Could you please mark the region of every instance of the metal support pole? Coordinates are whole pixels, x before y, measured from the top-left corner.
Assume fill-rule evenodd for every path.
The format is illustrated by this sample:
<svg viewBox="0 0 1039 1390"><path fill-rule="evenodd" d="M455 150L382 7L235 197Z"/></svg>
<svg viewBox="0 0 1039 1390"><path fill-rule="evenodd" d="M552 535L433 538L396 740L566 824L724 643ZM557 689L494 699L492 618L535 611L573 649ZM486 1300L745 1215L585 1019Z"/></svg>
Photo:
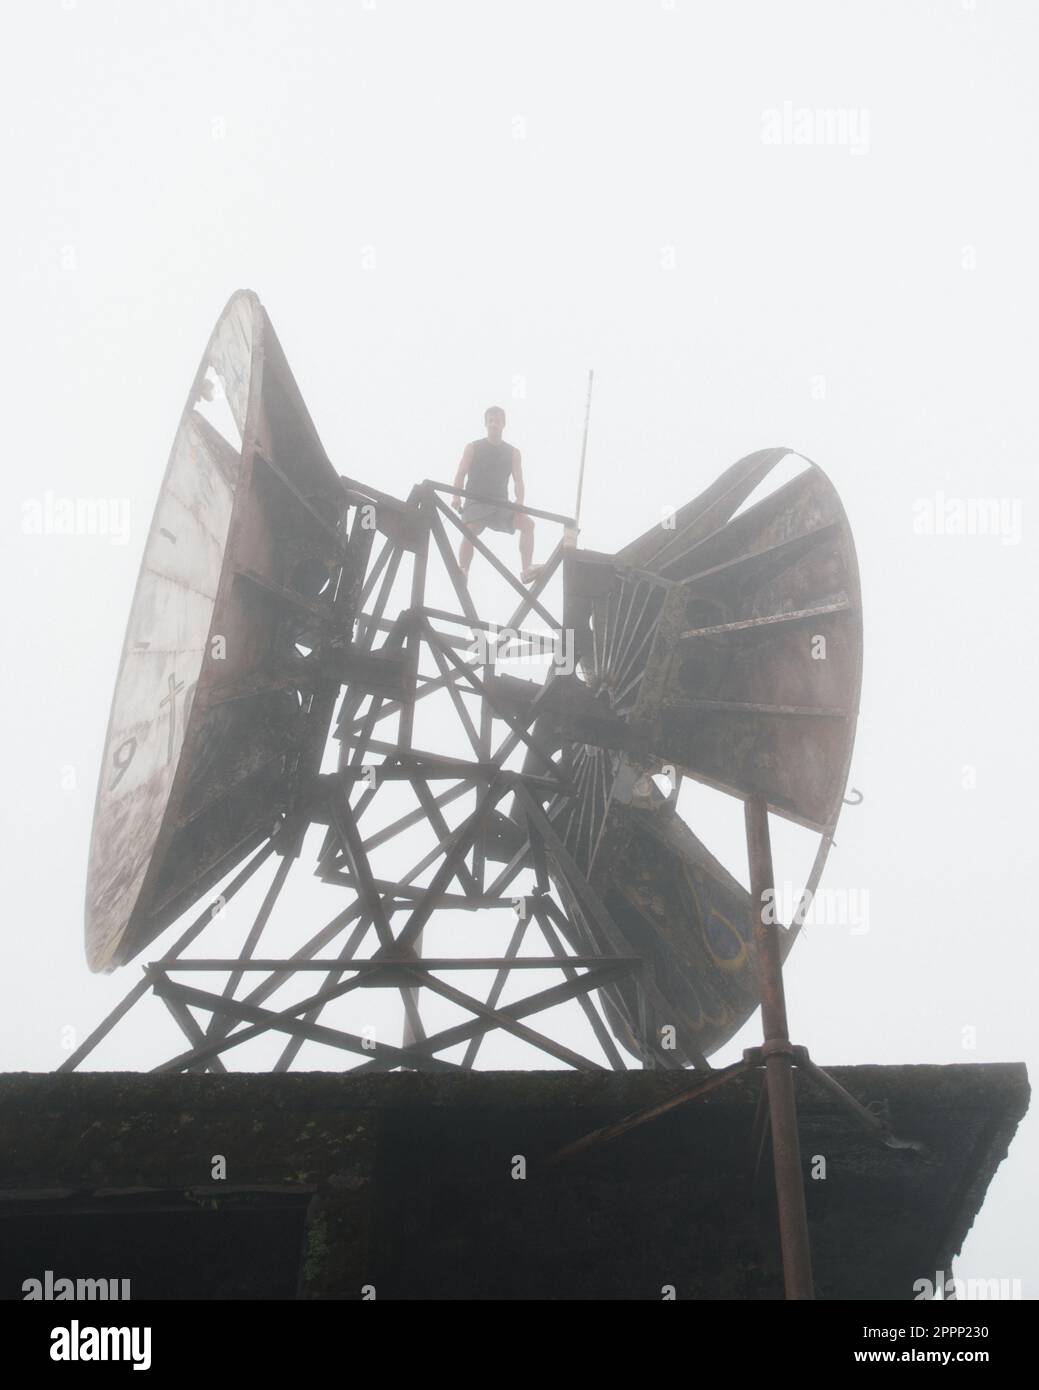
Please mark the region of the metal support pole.
<svg viewBox="0 0 1039 1390"><path fill-rule="evenodd" d="M772 1135L773 1157L786 1299L812 1300L814 1293L793 1079L793 1049L789 1039L775 908L774 881L766 800L756 795L746 802L745 810L758 981L762 1004L763 1047Z"/></svg>

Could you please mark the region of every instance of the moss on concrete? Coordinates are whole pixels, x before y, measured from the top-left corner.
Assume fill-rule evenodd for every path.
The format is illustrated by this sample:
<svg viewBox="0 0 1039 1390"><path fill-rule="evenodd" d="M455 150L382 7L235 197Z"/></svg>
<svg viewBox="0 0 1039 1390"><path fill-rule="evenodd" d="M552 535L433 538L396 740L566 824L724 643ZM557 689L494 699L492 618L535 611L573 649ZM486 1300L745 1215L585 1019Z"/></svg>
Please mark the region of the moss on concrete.
<svg viewBox="0 0 1039 1390"><path fill-rule="evenodd" d="M193 1194L203 1204L235 1189L310 1193L298 1291L305 1298L357 1298L371 1284L379 1297L649 1297L674 1284L679 1298L748 1298L776 1296L778 1273L769 1187L749 1201L749 1137L761 1078L748 1074L552 1171L543 1160L579 1136L674 1095L690 1084L690 1073L509 1072L462 1074L17 1074L0 1077L0 1193L101 1194L132 1189ZM885 1106L895 1130L926 1142L927 1154L886 1148L858 1129L845 1110L798 1075L798 1100L806 1169L816 1153L827 1158L826 1182L805 1181L821 1292L830 1297L909 1297L906 1281L927 1274L959 1248L1029 1099L1022 1065L961 1065L833 1068L832 1075L861 1101ZM511 1160L519 1153L527 1160L527 1178L514 1180ZM227 1161L224 1181L212 1177L216 1154Z"/></svg>

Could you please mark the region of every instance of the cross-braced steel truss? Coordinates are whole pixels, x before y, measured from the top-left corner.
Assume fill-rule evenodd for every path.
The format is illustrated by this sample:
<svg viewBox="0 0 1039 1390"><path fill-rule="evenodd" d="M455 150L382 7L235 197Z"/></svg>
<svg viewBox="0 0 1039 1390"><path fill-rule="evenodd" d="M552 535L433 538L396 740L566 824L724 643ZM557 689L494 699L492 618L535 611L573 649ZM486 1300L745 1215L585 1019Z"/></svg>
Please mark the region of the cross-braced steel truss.
<svg viewBox="0 0 1039 1390"><path fill-rule="evenodd" d="M565 530L534 582L524 585L444 502L445 484L424 483L403 504L344 478L343 514L335 533L341 566L319 595L299 604L277 595L294 648L289 669L306 716L303 735L285 752L285 810L267 838L219 894L220 911L273 856L280 860L237 956L196 954L215 915L210 903L61 1069L74 1069L145 993L161 999L183 1034L185 1047L157 1069L223 1071L238 1047L265 1033L285 1038L273 1069L288 1070L308 1040L337 1050L358 1071L472 1069L488 1034L503 1031L574 1069L627 1067L600 1009L604 998L628 1018L646 1019L647 1002L661 1004L650 971L632 950L561 836L581 776L568 749L552 750L534 732L567 634L545 595L576 535L570 518L516 506ZM313 826L323 827L315 874L347 900L333 918L286 955L263 956L259 948L295 864L308 855L304 842ZM458 535L469 535L477 555L513 597L513 610L501 625L482 616L454 551ZM393 1040L331 1021L332 1009L375 989L399 997L400 1028ZM581 1010L602 1057L588 1056L537 1025L546 1012L569 1002ZM481 951L480 921L494 911L511 913L514 924L505 949ZM680 1065L643 1027L632 1049L647 1067ZM534 680L501 674L504 658L553 652ZM424 956L423 937L444 912L453 912L449 952ZM421 993L454 1006L460 1021L429 1030L420 1007ZM419 742L418 718L439 697L434 749ZM407 869L402 856L421 834L428 847ZM407 608L387 616L410 568ZM463 981L490 972L490 988L477 992ZM339 744L335 769L327 771L329 735ZM434 606L437 593L453 593L457 609ZM467 801L472 808L452 825L447 816ZM532 614L542 627L525 630Z"/></svg>

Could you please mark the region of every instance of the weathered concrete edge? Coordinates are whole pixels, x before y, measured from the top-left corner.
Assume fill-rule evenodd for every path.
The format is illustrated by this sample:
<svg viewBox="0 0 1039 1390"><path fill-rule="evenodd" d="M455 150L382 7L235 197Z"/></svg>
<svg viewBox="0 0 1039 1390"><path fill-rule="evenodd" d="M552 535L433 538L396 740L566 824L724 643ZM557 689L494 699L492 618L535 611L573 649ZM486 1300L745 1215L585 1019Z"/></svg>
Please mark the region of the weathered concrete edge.
<svg viewBox="0 0 1039 1390"><path fill-rule="evenodd" d="M24 1072L0 1073L0 1107L30 1100L34 1106L57 1104L77 1093L90 1092L104 1113L132 1101L134 1107L181 1108L188 1100L208 1106L233 1101L249 1103L261 1092L267 1104L305 1104L326 1109L366 1110L418 1105L515 1107L652 1105L703 1079L701 1072L527 1070L436 1073L399 1072L355 1074L347 1072L245 1073L209 1074L99 1071L66 1073ZM882 1095L893 1104L918 1100L922 1086L927 1091L929 1109L970 1107L1006 1114L1010 1135L1027 1109L1030 1091L1025 1063L956 1063L935 1064L827 1066L826 1071L860 1100ZM758 1080L750 1074L736 1077L694 1103L700 1106L756 1105ZM837 1102L798 1074L798 1105L807 1113L834 1110Z"/></svg>

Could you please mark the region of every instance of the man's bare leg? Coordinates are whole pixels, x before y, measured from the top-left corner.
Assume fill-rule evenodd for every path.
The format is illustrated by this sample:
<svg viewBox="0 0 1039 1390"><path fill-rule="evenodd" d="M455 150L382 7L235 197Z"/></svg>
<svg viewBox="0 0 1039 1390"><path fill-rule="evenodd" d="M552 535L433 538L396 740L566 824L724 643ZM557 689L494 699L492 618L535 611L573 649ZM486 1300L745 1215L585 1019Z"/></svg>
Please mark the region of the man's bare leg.
<svg viewBox="0 0 1039 1390"><path fill-rule="evenodd" d="M460 567L467 584L470 566L474 555L474 547L468 534L461 541L458 558ZM478 535L484 529L482 525L467 525L467 531L474 535Z"/></svg>
<svg viewBox="0 0 1039 1390"><path fill-rule="evenodd" d="M521 563L521 577L524 582L536 576L536 569L533 564L534 528L532 519L524 514L516 517Z"/></svg>

